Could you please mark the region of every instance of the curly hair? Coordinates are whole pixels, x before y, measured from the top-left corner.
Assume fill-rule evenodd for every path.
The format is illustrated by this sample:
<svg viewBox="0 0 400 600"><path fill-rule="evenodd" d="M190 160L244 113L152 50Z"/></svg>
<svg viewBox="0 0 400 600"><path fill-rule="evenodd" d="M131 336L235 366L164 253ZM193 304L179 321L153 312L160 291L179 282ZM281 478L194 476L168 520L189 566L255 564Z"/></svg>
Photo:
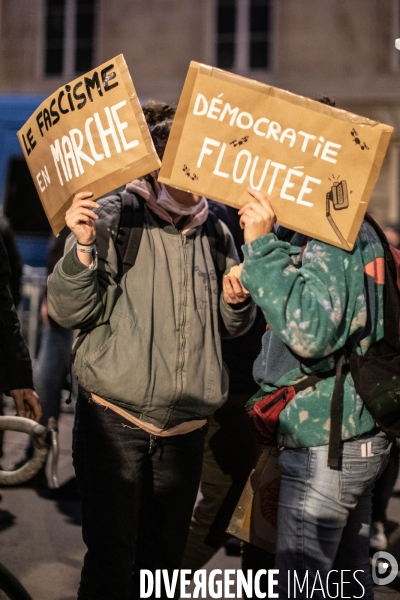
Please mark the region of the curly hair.
<svg viewBox="0 0 400 600"><path fill-rule="evenodd" d="M176 110L176 106L153 100L151 100L142 106L144 115L150 131L155 148L160 159L162 160Z"/></svg>
<svg viewBox="0 0 400 600"><path fill-rule="evenodd" d="M336 101L328 96L324 95L319 95L315 97L314 96L314 100L332 107L336 107Z"/></svg>

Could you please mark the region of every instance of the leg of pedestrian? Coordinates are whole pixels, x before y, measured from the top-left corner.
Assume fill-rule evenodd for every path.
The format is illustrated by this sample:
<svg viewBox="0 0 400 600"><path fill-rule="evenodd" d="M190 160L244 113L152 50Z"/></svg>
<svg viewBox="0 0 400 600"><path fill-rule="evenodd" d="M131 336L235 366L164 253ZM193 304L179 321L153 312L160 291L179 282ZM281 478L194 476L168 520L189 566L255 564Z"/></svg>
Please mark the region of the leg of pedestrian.
<svg viewBox="0 0 400 600"><path fill-rule="evenodd" d="M276 567L279 571L279 592L283 597L296 586L297 598L307 598L307 584L300 591L301 583L307 580L310 587L320 577L325 586L329 574L334 568L335 559L350 570L349 579L354 576L354 570L361 569L356 579L362 580L365 591L364 599L373 599L372 583L369 571L368 548L369 519L366 512L370 509L371 488L375 480L382 471L388 458L390 443L383 433L362 435L357 440L344 442L342 469L338 470L327 468L328 446L284 450L280 458L282 477L278 517L278 540L276 558ZM361 454L361 445L369 440L372 444L372 455L367 459ZM324 598L323 592L315 592L314 598ZM359 592L363 591L357 582L353 581ZM360 505L350 519L351 512L355 510L360 500ZM343 550L351 541L351 549ZM345 530L349 522L349 533Z"/></svg>
<svg viewBox="0 0 400 600"><path fill-rule="evenodd" d="M158 569L167 569L171 580L173 570L180 568L183 554L188 536L191 517L198 490L200 480L205 431L203 427L187 434L156 439L153 454L148 453L147 458L146 474L143 491L139 532L136 547L134 570L134 598L140 598L140 569L146 569L154 573ZM160 598L167 598L162 585Z"/></svg>
<svg viewBox="0 0 400 600"><path fill-rule="evenodd" d="M78 596L79 600L127 600L131 598L132 573L139 516L140 499L148 445L148 434L140 429L135 430L123 426L123 419L115 412L93 403L80 389L78 400L73 445L73 456L78 488L82 498L83 525L82 530L83 539L87 547Z"/></svg>

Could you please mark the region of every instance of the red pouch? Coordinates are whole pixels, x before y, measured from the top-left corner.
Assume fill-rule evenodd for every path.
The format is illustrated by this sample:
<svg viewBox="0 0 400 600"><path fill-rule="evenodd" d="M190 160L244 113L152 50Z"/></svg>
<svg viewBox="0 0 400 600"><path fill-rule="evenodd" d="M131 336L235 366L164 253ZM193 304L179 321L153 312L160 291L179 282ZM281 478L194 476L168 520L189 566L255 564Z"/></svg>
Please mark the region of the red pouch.
<svg viewBox="0 0 400 600"><path fill-rule="evenodd" d="M274 392L257 401L248 413L260 437L263 444L268 445L274 445L276 442L276 436L279 424L279 420L280 414L289 402L293 399L297 392L294 386L288 386L280 388Z"/></svg>

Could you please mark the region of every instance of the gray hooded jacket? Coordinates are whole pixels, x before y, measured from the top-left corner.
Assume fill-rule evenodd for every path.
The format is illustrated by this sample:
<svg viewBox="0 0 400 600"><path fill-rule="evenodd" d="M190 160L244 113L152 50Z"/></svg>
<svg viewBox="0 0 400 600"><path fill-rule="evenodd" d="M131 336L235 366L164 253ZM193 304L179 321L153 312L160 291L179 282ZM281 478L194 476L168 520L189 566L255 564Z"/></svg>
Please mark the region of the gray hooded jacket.
<svg viewBox="0 0 400 600"><path fill-rule="evenodd" d="M76 257L75 236L68 237L64 257L57 264L48 282L48 312L60 325L88 332L76 350L74 366L81 385L145 421L166 429L188 420L205 418L225 402L228 389L228 376L222 360L220 337L236 337L246 332L254 320L255 306L252 302L239 309L234 309L226 303L220 293L209 243L202 226L196 227L184 235L173 226L163 221L145 206L143 234L135 264L117 283L117 256L114 243L118 230L121 202L118 196L110 196L100 201L96 229L98 254L92 267L86 268ZM222 222L226 255L226 271L239 262L231 234Z"/></svg>

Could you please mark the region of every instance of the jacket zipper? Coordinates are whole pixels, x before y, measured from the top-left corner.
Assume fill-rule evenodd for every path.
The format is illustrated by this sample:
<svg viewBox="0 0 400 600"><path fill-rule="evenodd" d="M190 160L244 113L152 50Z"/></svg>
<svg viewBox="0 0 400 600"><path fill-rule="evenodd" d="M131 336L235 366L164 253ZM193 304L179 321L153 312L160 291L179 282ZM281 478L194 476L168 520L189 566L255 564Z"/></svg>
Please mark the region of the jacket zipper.
<svg viewBox="0 0 400 600"><path fill-rule="evenodd" d="M276 404L276 403L283 398L285 398L286 401L286 396L288 392L288 389L284 389L282 392L271 401L267 404L263 406L260 410L260 412L264 413L270 408Z"/></svg>
<svg viewBox="0 0 400 600"><path fill-rule="evenodd" d="M182 308L182 318L180 336L181 334L181 346L180 350L181 354L181 358L179 367L180 379L180 390L177 399L181 397L183 389L183 370L185 362L185 347L186 343L185 332L186 320L187 298L187 286L188 280L187 259L186 236L181 233L181 240L183 252L184 268L184 275L183 284L184 292Z"/></svg>

